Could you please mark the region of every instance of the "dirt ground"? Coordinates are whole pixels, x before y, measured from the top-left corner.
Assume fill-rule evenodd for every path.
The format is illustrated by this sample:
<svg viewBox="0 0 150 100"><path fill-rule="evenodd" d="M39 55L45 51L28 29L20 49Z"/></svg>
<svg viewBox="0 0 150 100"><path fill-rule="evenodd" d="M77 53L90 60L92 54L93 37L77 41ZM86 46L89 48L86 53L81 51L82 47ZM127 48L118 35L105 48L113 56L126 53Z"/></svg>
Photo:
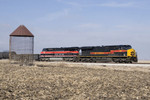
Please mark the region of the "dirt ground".
<svg viewBox="0 0 150 100"><path fill-rule="evenodd" d="M34 66L20 66L17 64L11 64L6 60L1 60L0 63L0 100L41 100L85 100L150 100L150 68L137 67L139 68L134 67L130 68L130 67L123 67L92 66L88 67L83 65L72 65L67 63L61 62L57 63L57 62L52 63L42 62L36 62Z"/></svg>

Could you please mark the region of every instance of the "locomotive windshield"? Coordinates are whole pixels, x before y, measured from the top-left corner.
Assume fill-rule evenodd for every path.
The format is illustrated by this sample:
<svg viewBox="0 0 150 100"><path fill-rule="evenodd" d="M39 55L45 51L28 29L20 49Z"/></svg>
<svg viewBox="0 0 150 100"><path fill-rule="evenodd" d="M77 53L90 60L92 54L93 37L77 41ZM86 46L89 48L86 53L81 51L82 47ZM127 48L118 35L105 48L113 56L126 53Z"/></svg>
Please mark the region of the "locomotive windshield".
<svg viewBox="0 0 150 100"><path fill-rule="evenodd" d="M48 51L47 48L45 48L41 51Z"/></svg>
<svg viewBox="0 0 150 100"><path fill-rule="evenodd" d="M127 46L121 46L121 50L127 50L133 48L129 45L125 45Z"/></svg>
<svg viewBox="0 0 150 100"><path fill-rule="evenodd" d="M54 48L44 48L43 51L56 51L58 49Z"/></svg>

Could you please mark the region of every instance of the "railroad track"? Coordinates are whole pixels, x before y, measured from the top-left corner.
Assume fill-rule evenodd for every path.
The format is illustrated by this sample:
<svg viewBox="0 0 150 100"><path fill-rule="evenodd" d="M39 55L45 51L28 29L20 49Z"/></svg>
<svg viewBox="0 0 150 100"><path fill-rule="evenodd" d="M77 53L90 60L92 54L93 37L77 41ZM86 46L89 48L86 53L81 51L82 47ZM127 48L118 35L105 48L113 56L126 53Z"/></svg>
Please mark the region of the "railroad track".
<svg viewBox="0 0 150 100"><path fill-rule="evenodd" d="M149 65L150 67L150 63L140 63L142 62L136 63L121 63L107 62L95 62L97 63L91 62L70 62L59 60L53 60L53 61L49 61L51 62L56 62L54 63L59 62L71 63L78 64L88 64L99 65L103 64L106 65L104 64L109 65ZM48 61L46 61L48 62L50 62Z"/></svg>
<svg viewBox="0 0 150 100"><path fill-rule="evenodd" d="M135 64L150 64L150 63L132 63Z"/></svg>
<svg viewBox="0 0 150 100"><path fill-rule="evenodd" d="M150 67L150 63L95 63L81 62L66 62L64 63L70 64L74 64L79 65L77 64L82 65L93 66L91 65L96 66L123 66L136 67Z"/></svg>

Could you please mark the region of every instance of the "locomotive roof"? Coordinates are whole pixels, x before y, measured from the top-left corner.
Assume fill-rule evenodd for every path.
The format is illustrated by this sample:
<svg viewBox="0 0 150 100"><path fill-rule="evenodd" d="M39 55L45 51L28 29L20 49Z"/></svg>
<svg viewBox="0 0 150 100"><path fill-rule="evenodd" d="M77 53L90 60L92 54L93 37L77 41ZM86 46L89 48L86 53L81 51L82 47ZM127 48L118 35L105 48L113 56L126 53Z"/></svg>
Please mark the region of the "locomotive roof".
<svg viewBox="0 0 150 100"><path fill-rule="evenodd" d="M87 48L91 49L97 47L123 47L132 46L130 45L110 45L102 46L104 45L100 46L84 46L80 48L83 49L87 49Z"/></svg>
<svg viewBox="0 0 150 100"><path fill-rule="evenodd" d="M53 50L59 50L72 49L90 49L104 47L127 47L132 45L108 45L106 46L90 46L76 47L62 47L58 48L60 47L56 48L45 48L42 50L46 49Z"/></svg>
<svg viewBox="0 0 150 100"><path fill-rule="evenodd" d="M20 25L17 29L10 34L10 36L14 36L27 37L34 37L34 36L24 25Z"/></svg>
<svg viewBox="0 0 150 100"><path fill-rule="evenodd" d="M59 49L64 48L69 49L70 48L71 49L80 48L78 47L56 47L52 48L43 48L46 49Z"/></svg>
<svg viewBox="0 0 150 100"><path fill-rule="evenodd" d="M43 51L44 49L51 50L60 50L73 49L79 49L79 47L61 47L59 48L44 48Z"/></svg>

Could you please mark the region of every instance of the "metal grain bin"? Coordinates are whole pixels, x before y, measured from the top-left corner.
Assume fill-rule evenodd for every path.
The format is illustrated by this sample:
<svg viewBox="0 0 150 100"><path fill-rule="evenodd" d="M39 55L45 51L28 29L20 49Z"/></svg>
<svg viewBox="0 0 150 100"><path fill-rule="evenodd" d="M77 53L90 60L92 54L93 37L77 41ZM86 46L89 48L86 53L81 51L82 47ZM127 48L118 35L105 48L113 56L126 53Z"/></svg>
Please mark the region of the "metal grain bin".
<svg viewBox="0 0 150 100"><path fill-rule="evenodd" d="M10 60L15 60L20 61L21 64L33 64L33 60L34 48L34 36L24 25L20 25L15 31L10 34L10 48L9 46L10 50L9 49L10 56L9 54ZM16 54L15 56L14 53L11 52L15 52Z"/></svg>

